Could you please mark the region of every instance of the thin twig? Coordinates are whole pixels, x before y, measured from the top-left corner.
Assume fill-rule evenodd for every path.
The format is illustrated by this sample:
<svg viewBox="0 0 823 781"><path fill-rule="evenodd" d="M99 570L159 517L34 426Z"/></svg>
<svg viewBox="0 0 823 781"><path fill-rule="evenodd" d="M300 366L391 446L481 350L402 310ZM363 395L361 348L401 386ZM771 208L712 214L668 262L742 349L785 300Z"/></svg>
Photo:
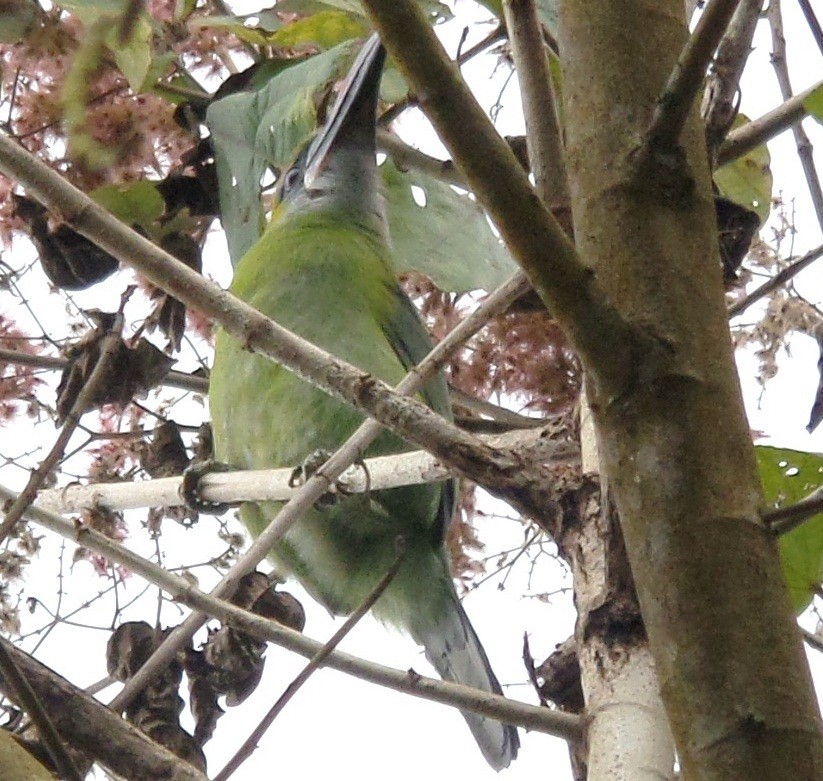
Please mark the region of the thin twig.
<svg viewBox="0 0 823 781"><path fill-rule="evenodd" d="M763 4L763 0L741 0L719 45L705 86L703 102L703 114L710 162L714 160L718 149L728 133L737 114L739 103L739 82L752 49L752 41Z"/></svg>
<svg viewBox="0 0 823 781"><path fill-rule="evenodd" d="M163 589L174 599L229 625L310 659L320 651L322 644L282 625L259 616L199 590L189 581L138 555L117 542L86 526L76 524L58 515L31 505L26 511L26 517L35 523L103 556ZM394 669L334 650L323 665L394 690L409 693L419 697L490 717L496 720L568 739L577 738L582 732L581 718L515 701L469 687ZM0 499L16 499L17 493L0 484Z"/></svg>
<svg viewBox="0 0 823 781"><path fill-rule="evenodd" d="M505 0L503 6L510 39L512 55L518 75L527 134L527 148L537 190L546 205L554 211L562 207L568 210L570 199L562 140L554 90L543 40L542 31L534 0ZM571 233L571 225L569 220L560 221L567 233Z"/></svg>
<svg viewBox="0 0 823 781"><path fill-rule="evenodd" d="M809 114L804 103L813 92L823 89L823 80L790 98L776 108L730 133L717 155L717 165L721 166L741 157L758 146L765 143L801 121Z"/></svg>
<svg viewBox="0 0 823 781"><path fill-rule="evenodd" d="M798 3L806 19L813 37L821 53L823 53L823 30L819 21L816 16L809 0L798 0Z"/></svg>
<svg viewBox="0 0 823 781"><path fill-rule="evenodd" d="M772 54L771 59L784 101L792 97L792 89L786 57L786 45L783 28L780 0L770 0L767 15L772 35ZM820 228L823 230L823 189L814 162L812 145L802 125L799 123L791 126L797 148L797 153L803 169L812 202Z"/></svg>
<svg viewBox="0 0 823 781"><path fill-rule="evenodd" d="M0 347L0 364L7 363L57 371L63 371L68 367L69 363L68 359L62 357L49 355L34 355ZM204 394L208 392L208 378L202 377L184 372L170 371L161 382L165 386Z"/></svg>
<svg viewBox="0 0 823 781"><path fill-rule="evenodd" d="M67 444L77 427L83 414L87 411L106 377L106 373L109 362L120 344L123 322L123 310L128 296L124 296L110 331L101 342L99 356L88 379L75 400L59 434L52 448L37 468L32 472L26 485L18 498L9 509L0 525L0 543L11 534L26 508L35 499L37 491L61 459Z"/></svg>
<svg viewBox="0 0 823 781"><path fill-rule="evenodd" d="M266 557L273 546L301 516L310 507L328 491L345 469L360 458L365 450L381 430L380 424L373 419L367 419L349 439L309 478L300 491L285 504L263 532L212 592L213 596L228 598L233 592L238 581ZM415 393L444 365L455 349L482 328L488 320L507 310L511 303L528 289L528 280L519 272L493 293L472 313L457 325L396 388L398 393ZM176 655L206 621L205 614L195 612L173 630L147 661L126 684L110 706L121 711Z"/></svg>
<svg viewBox="0 0 823 781"><path fill-rule="evenodd" d="M809 519L823 511L823 488L819 488L808 496L793 504L763 512L761 514L762 519L771 529L776 536L781 536L791 531L801 525Z"/></svg>
<svg viewBox="0 0 823 781"><path fill-rule="evenodd" d="M397 540L397 554L394 561L372 591L363 602L313 657L289 685L235 754L215 777L213 781L226 781L254 751L267 730L283 709L316 670L320 668L331 653L359 622L373 606L395 577L405 557L406 548L404 539L400 536Z"/></svg>
<svg viewBox="0 0 823 781"><path fill-rule="evenodd" d="M762 285L728 308L728 314L730 318L737 316L754 303L783 285L823 255L823 244L817 248L809 252L783 269Z"/></svg>
<svg viewBox="0 0 823 781"><path fill-rule="evenodd" d="M60 776L71 781L83 781L83 776L79 771L36 693L28 681L21 673L4 645L0 642L0 672L14 694L14 698L22 709L28 713L38 730L40 737Z"/></svg>
<svg viewBox="0 0 823 781"><path fill-rule="evenodd" d="M703 83L707 68L740 0L711 0L701 16L693 33L689 38L658 100L644 143L645 154L641 151L641 158L658 149L667 151L677 146L686 118Z"/></svg>
<svg viewBox="0 0 823 781"><path fill-rule="evenodd" d="M801 627L801 633L805 642L811 647L820 652L823 652L823 637L807 630Z"/></svg>
<svg viewBox="0 0 823 781"><path fill-rule="evenodd" d="M205 774L147 736L134 725L114 714L87 691L83 691L49 668L5 639L0 637L0 645L35 691L61 734L82 755L102 765L112 777L145 781L207 781ZM11 695L4 678L3 692ZM18 777L13 781L25 781Z"/></svg>

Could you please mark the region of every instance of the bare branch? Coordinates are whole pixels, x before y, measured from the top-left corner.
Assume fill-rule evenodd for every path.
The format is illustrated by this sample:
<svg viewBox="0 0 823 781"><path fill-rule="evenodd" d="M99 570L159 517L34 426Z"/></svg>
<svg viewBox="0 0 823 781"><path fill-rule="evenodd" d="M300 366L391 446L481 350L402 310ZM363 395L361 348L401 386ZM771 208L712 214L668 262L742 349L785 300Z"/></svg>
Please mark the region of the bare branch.
<svg viewBox="0 0 823 781"><path fill-rule="evenodd" d="M737 114L739 85L740 79L751 52L752 41L764 0L742 0L733 16L726 33L721 40L704 91L703 110L710 161L714 159L716 153L726 136Z"/></svg>
<svg viewBox="0 0 823 781"><path fill-rule="evenodd" d="M805 17L811 31L813 37L821 53L823 53L823 29L815 14L811 4L809 0L798 0L798 3Z"/></svg>
<svg viewBox="0 0 823 781"><path fill-rule="evenodd" d="M544 482L518 459L485 446L477 438L448 423L420 401L399 395L383 382L320 349L268 319L242 301L207 280L124 225L7 136L0 133L0 170L26 186L29 192L58 214L62 214L71 227L132 267L139 269L149 280L189 306L207 314L251 350L269 356L307 381L361 410L411 442L427 449L464 475L483 485L525 513L544 513L551 502ZM610 325L605 345L598 345L599 350L610 346L618 353L626 349L625 343L613 344L614 339L624 328L615 315L596 317L601 305L580 312L580 318L597 323L597 330ZM316 491L315 499L328 488L327 476L333 467L329 463L305 485L307 492ZM524 276L511 279L512 291L523 292L528 289ZM459 326L469 329L475 322L476 311ZM578 281L591 281L591 275L580 267ZM429 363L429 370L435 372L443 358ZM530 224L527 232L531 238L540 234ZM523 225L527 215L520 214L518 221ZM630 371L624 363L620 372ZM574 306L587 299L585 294Z"/></svg>
<svg viewBox="0 0 823 781"><path fill-rule="evenodd" d="M780 271L776 275L736 303L729 307L728 312L730 318L739 315L754 303L783 285L823 255L823 244L817 248L809 252Z"/></svg>
<svg viewBox="0 0 823 781"><path fill-rule="evenodd" d="M780 0L771 0L767 12L772 35L772 52L771 61L775 71L784 101L792 97L792 90L786 57L786 46L781 15ZM813 148L807 134L799 122L791 127L804 173L819 226L823 231L823 189L814 163Z"/></svg>
<svg viewBox="0 0 823 781"><path fill-rule="evenodd" d="M604 386L618 388L627 382L632 353L639 337L608 302L593 274L580 260L568 236L531 187L528 177L461 77L457 66L449 59L417 4L392 0L367 0L363 1L387 48L419 97L423 108L471 189L500 232L515 260L525 270L535 290L564 328L580 355Z"/></svg>
<svg viewBox="0 0 823 781"><path fill-rule="evenodd" d="M823 487L801 500L793 504L760 513L763 520L777 536L785 535L819 513L823 512Z"/></svg>
<svg viewBox="0 0 823 781"><path fill-rule="evenodd" d="M348 617L344 623L312 658L289 685L240 748L219 773L215 776L214 781L226 781L254 751L259 741L283 709L316 670L320 668L329 655L360 621L373 606L395 577L405 557L405 543L401 537L397 541L397 554L394 561L372 591L358 608Z"/></svg>
<svg viewBox="0 0 823 781"><path fill-rule="evenodd" d="M102 555L161 588L178 601L234 627L310 659L319 652L323 645L281 625L267 620L199 590L188 581L143 558L93 529L75 524L58 515L31 505L24 516L37 524ZM391 689L490 717L503 722L568 739L581 735L582 723L578 717L519 702L468 687L397 670L336 651L329 655L324 665ZM0 486L0 498L13 500L18 494L4 486Z"/></svg>
<svg viewBox="0 0 823 781"><path fill-rule="evenodd" d="M804 106L805 100L815 91L823 88L823 80L786 101L768 113L731 132L717 154L717 165L722 166L744 155L756 147L768 141L803 120L809 114Z"/></svg>
<svg viewBox="0 0 823 781"><path fill-rule="evenodd" d="M658 100L644 143L645 154L641 151L641 158L656 149L667 151L676 147L688 114L703 83L707 68L740 0L710 0L702 14L693 33L689 38Z"/></svg>
<svg viewBox="0 0 823 781"><path fill-rule="evenodd" d="M555 95L543 40L542 30L534 0L505 0L503 7L511 45L512 55L518 75L526 127L529 158L538 192L546 205L555 213L561 208L565 210L568 218L570 200L563 147ZM571 233L570 219L560 221L567 233Z"/></svg>
<svg viewBox="0 0 823 781"><path fill-rule="evenodd" d="M41 491L36 499L36 506L58 513L71 513L102 507L112 510L181 505L185 502L180 493L182 477L167 477L137 482L77 484ZM337 485L342 485L347 493L357 493L446 480L451 474L450 470L425 450L405 453L371 458L348 468L339 476L331 490L338 490ZM209 473L203 477L198 492L205 501L222 504L244 501L290 501L301 489L289 485L294 471L293 466L277 469ZM494 447L515 449L542 463L568 463L578 458L578 448L574 443L554 438L551 429L518 430L503 435L480 437Z"/></svg>
<svg viewBox="0 0 823 781"><path fill-rule="evenodd" d="M83 781L83 777L55 728L51 718L43 706L38 696L26 676L21 673L4 642L0 642L0 673L10 696L31 718L37 729L48 753L61 776L69 781Z"/></svg>
<svg viewBox="0 0 823 781"><path fill-rule="evenodd" d="M14 662L46 707L59 733L81 752L94 759L122 777L142 781L206 781L203 774L114 713L88 693L78 688L16 647L4 638L0 638L0 647ZM4 677L0 681L3 691L13 697Z"/></svg>
<svg viewBox="0 0 823 781"><path fill-rule="evenodd" d="M122 307L126 304L124 300L108 334L102 340L98 359L88 379L75 400L54 445L35 471L31 474L25 487L6 514L0 526L0 543L12 532L27 506L35 499L37 491L61 459L67 444L77 427L81 418L105 380L107 367L109 362L120 344L123 321Z"/></svg>
<svg viewBox="0 0 823 781"><path fill-rule="evenodd" d="M55 371L62 371L68 366L69 362L66 358L46 355L34 355L0 347L0 364L8 363ZM183 390L204 393L208 393L208 382L207 378L183 372L170 371L163 380L163 385Z"/></svg>

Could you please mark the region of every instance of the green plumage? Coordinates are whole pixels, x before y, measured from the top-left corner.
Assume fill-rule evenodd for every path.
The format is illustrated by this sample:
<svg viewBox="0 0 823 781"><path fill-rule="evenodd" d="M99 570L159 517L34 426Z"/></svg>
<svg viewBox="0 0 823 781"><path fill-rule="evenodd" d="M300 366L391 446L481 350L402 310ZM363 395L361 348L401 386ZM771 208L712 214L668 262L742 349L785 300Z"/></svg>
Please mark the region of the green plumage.
<svg viewBox="0 0 823 781"><path fill-rule="evenodd" d="M280 201L269 229L238 265L232 291L255 308L326 351L393 385L432 348L423 323L395 280L377 185L375 154L375 115L384 51L375 35L365 43L325 124L280 180ZM426 656L443 678L499 694L501 690L481 644L455 594L444 545L445 532L454 510L455 483L449 481L340 498L334 505L311 508L276 545L269 556L285 573L296 576L313 596L335 614L348 614L362 604L396 559L396 538L403 536L406 552L399 571L371 611L379 618L409 633L425 650ZM210 396L217 459L241 469L299 466L317 450L336 450L364 419L354 409L307 384L269 360L252 354L222 332L217 335ZM507 766L516 757L519 744L516 730L484 716L463 713L487 761L497 770ZM255 537L275 517L278 504L244 504L240 517ZM447 386L442 375L429 382L421 396L438 414L451 419ZM366 457L409 449L398 437L384 430L367 451Z"/></svg>
<svg viewBox="0 0 823 781"><path fill-rule="evenodd" d="M329 352L394 385L414 362L421 360L431 347L427 333L388 265L386 241L375 228L354 222L351 215L324 212L293 216L274 224L239 264L231 291L265 314ZM452 513L453 488L443 484L414 486L350 497L320 511L313 509L288 534L272 555L273 561L295 574L313 595L334 613L347 614L359 605L396 558L395 539L402 534L407 544L406 563L374 610L380 618L416 634L414 623L434 621L433 616L417 616L419 610L442 612L452 589L442 547L443 528ZM312 387L269 360L244 350L239 343L220 332L217 337L215 363L209 385L217 458L239 468L254 469L301 464L315 449L333 451L361 424L362 416L345 404ZM424 398L438 413L450 417L447 388L441 376L427 386ZM270 521L276 508L246 505L241 512L243 520L255 536ZM367 456L409 449L398 437L384 431L369 449Z"/></svg>

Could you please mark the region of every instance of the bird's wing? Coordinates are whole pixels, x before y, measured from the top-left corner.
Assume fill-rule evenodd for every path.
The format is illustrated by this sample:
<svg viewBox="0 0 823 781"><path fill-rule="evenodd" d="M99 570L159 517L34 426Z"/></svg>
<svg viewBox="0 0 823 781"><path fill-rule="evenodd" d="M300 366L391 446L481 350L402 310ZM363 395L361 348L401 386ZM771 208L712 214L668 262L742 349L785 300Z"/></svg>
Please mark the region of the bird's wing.
<svg viewBox="0 0 823 781"><path fill-rule="evenodd" d="M418 313L408 296L395 283L393 291L397 306L392 307L392 316L383 322L382 329L402 364L407 371L424 359L432 347L432 342ZM434 411L451 422L453 417L447 382L443 374L439 373L423 389L422 394L426 402ZM439 519L443 536L452 519L456 507L457 497L457 484L455 480L449 480L443 484L440 506Z"/></svg>

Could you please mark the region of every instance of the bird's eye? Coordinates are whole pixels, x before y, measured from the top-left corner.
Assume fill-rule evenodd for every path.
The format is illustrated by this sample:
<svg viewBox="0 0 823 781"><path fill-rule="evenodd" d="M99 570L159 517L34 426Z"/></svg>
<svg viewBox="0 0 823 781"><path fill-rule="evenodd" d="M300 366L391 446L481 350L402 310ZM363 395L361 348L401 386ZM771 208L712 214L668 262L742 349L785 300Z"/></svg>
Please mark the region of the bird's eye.
<svg viewBox="0 0 823 781"><path fill-rule="evenodd" d="M283 189L284 194L289 192L296 188L299 182L301 174L300 170L297 168L293 168L287 172L284 182Z"/></svg>

